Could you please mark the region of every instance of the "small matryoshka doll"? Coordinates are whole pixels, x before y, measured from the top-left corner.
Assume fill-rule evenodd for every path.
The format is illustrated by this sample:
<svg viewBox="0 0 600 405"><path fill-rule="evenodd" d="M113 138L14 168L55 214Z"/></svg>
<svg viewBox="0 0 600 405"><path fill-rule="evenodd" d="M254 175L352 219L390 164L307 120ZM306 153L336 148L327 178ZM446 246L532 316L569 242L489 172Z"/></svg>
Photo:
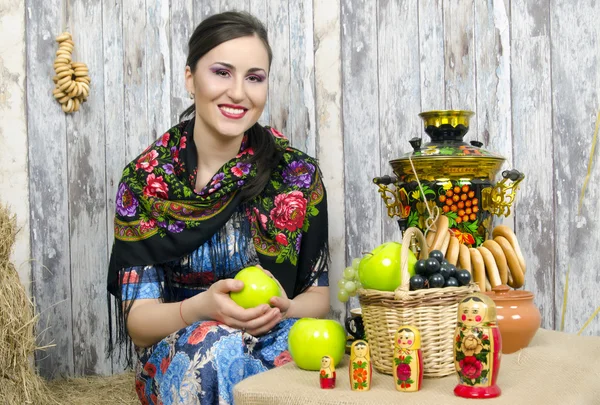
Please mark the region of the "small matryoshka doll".
<svg viewBox="0 0 600 405"><path fill-rule="evenodd" d="M415 327L408 325L402 325L395 334L393 361L393 372L396 389L399 391L410 392L415 392L421 389L423 374L423 361L422 357L420 333Z"/></svg>
<svg viewBox="0 0 600 405"><path fill-rule="evenodd" d="M357 340L352 343L351 347L349 369L350 386L352 390L359 391L367 391L371 388L372 368L370 357L370 348L368 343L364 340Z"/></svg>
<svg viewBox="0 0 600 405"><path fill-rule="evenodd" d="M493 300L486 295L479 293L473 293L464 298L459 304L457 326L455 331L454 350L455 367L458 373L459 382L454 391L455 395L466 398L493 398L499 396L502 391L496 384L501 358L501 337L497 325L496 308Z"/></svg>
<svg viewBox="0 0 600 405"><path fill-rule="evenodd" d="M323 389L331 389L335 387L336 375L334 361L331 356L326 355L322 357L321 363L320 376L319 375L320 383L320 387Z"/></svg>

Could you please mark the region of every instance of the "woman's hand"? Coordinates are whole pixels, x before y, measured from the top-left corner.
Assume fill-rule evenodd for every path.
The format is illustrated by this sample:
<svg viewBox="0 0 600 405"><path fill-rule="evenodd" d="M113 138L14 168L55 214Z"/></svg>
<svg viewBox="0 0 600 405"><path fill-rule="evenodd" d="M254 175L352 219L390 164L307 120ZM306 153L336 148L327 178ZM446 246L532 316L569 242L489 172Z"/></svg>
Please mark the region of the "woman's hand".
<svg viewBox="0 0 600 405"><path fill-rule="evenodd" d="M287 314L293 302L293 301L288 298L286 293L284 289L277 279L267 270L259 266L256 266L261 268L264 272L276 282L279 286L281 294L279 297L272 297L269 301L272 307L278 308L281 314L281 318L285 319Z"/></svg>
<svg viewBox="0 0 600 405"><path fill-rule="evenodd" d="M231 279L226 279L215 282L206 292L206 304L208 311L207 315L211 318L232 327L243 330L255 336L259 336L269 331L283 318L279 308L272 308L265 304L253 308L245 309L238 305L230 298L229 293L240 291L244 285L242 281Z"/></svg>

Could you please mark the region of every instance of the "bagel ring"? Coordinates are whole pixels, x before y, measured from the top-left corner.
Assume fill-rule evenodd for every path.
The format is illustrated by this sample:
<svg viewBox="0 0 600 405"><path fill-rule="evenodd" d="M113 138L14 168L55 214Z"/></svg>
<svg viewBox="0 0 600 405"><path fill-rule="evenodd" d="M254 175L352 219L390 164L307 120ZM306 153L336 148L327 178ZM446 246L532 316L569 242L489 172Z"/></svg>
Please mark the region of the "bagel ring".
<svg viewBox="0 0 600 405"><path fill-rule="evenodd" d="M471 258L471 262L473 271L472 272L473 280L479 287L480 292L486 292L486 283L485 266L483 258L481 254L477 249L473 248L469 248Z"/></svg>
<svg viewBox="0 0 600 405"><path fill-rule="evenodd" d="M502 249L507 261L508 267L510 271L510 276L508 282L509 286L515 288L519 288L523 286L524 282L524 273L521 268L516 253L508 240L502 236L496 236L494 240Z"/></svg>
<svg viewBox="0 0 600 405"><path fill-rule="evenodd" d="M502 284L501 281L499 271L494 258L492 254L487 248L483 246L479 246L477 249L481 254L484 261L487 275L492 288Z"/></svg>
<svg viewBox="0 0 600 405"><path fill-rule="evenodd" d="M509 242L513 248L519 261L523 274L526 272L526 265L525 260L522 254L518 240L514 232L508 227L504 225L498 225L493 229L492 233L493 239L497 236L502 236L506 238Z"/></svg>
<svg viewBox="0 0 600 405"><path fill-rule="evenodd" d="M511 272L509 270L507 283L509 286L515 288L513 287L514 285L514 280Z"/></svg>
<svg viewBox="0 0 600 405"><path fill-rule="evenodd" d="M489 250L492 254L495 260L499 273L501 284L507 284L508 280L509 267L508 266L506 257L501 247L498 243L491 239L485 241L482 245Z"/></svg>
<svg viewBox="0 0 600 405"><path fill-rule="evenodd" d="M434 229L430 229L427 233L426 238L426 242L427 246L431 249L432 246L436 235L436 231Z"/></svg>
<svg viewBox="0 0 600 405"><path fill-rule="evenodd" d="M459 268L464 269L468 271L472 274L473 273L472 268L471 259L471 255L469 249L465 244L459 243L459 247L458 266Z"/></svg>
<svg viewBox="0 0 600 405"><path fill-rule="evenodd" d="M431 246L431 250L441 250L442 245L443 245L448 234L449 224L449 219L444 215L440 215L440 216L436 224L437 225L435 238Z"/></svg>
<svg viewBox="0 0 600 405"><path fill-rule="evenodd" d="M447 252L451 237L450 231L449 233L448 230L445 234L445 235L444 239L440 248L440 250L444 255L445 258Z"/></svg>
<svg viewBox="0 0 600 405"><path fill-rule="evenodd" d="M460 251L460 244L458 240L459 239L452 235L451 234L448 247L445 255L448 262L455 266L457 265Z"/></svg>

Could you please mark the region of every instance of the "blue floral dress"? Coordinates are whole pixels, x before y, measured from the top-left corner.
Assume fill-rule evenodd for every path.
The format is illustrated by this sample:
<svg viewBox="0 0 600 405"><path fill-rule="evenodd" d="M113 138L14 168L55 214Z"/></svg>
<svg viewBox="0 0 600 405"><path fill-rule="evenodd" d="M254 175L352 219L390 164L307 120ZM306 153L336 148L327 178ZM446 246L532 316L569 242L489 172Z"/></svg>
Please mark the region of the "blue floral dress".
<svg viewBox="0 0 600 405"><path fill-rule="evenodd" d="M137 347L136 390L142 404L156 405L187 404L233 404L233 386L245 378L292 361L287 344L289 330L296 319L285 319L264 336L256 337L215 321L199 321L170 335L151 347L143 349ZM247 248L241 251L234 246L240 246L238 238L251 238L233 225L231 219L225 226L225 232L217 234L208 242L192 253L170 264L174 270L174 301L179 301L206 290L215 279L224 275L233 276L230 269L239 269L255 260L256 254L253 243L242 244ZM164 270L159 266L145 266L142 272L140 267L129 267L123 273L123 288L122 295L125 300L161 297L161 286L164 281ZM216 246L229 252L225 260L216 259L212 253ZM313 285L328 286L328 276L326 272L319 276ZM198 286L204 283L204 287L191 288L185 284Z"/></svg>

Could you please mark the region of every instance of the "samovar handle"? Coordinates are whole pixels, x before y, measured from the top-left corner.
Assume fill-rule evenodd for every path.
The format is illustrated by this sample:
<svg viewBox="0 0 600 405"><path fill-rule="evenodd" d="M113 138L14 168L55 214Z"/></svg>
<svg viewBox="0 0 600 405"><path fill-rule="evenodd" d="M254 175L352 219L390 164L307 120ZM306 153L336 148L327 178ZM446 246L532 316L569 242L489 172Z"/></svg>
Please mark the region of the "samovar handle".
<svg viewBox="0 0 600 405"><path fill-rule="evenodd" d="M515 169L502 171L502 180L492 187L486 188L482 190L482 208L488 211L493 215L499 216L502 215L506 217L510 215L512 203L513 203L516 196L516 192L519 184L525 177L523 173Z"/></svg>
<svg viewBox="0 0 600 405"><path fill-rule="evenodd" d="M399 188L397 182L398 182L398 178L394 176L385 175L373 179L374 184L378 185L380 194L387 209L388 216L392 219L396 217L402 234L406 228L407 215L406 210L408 207L408 197L404 188Z"/></svg>
<svg viewBox="0 0 600 405"><path fill-rule="evenodd" d="M509 179L514 182L519 181L519 182L525 178L524 174L519 171L515 169L509 169L511 170L506 170L502 172L502 177L505 179Z"/></svg>
<svg viewBox="0 0 600 405"><path fill-rule="evenodd" d="M373 180L374 183L378 185L382 185L387 186L387 185L395 183L397 180L397 178L392 176L386 175L379 177L375 177Z"/></svg>

